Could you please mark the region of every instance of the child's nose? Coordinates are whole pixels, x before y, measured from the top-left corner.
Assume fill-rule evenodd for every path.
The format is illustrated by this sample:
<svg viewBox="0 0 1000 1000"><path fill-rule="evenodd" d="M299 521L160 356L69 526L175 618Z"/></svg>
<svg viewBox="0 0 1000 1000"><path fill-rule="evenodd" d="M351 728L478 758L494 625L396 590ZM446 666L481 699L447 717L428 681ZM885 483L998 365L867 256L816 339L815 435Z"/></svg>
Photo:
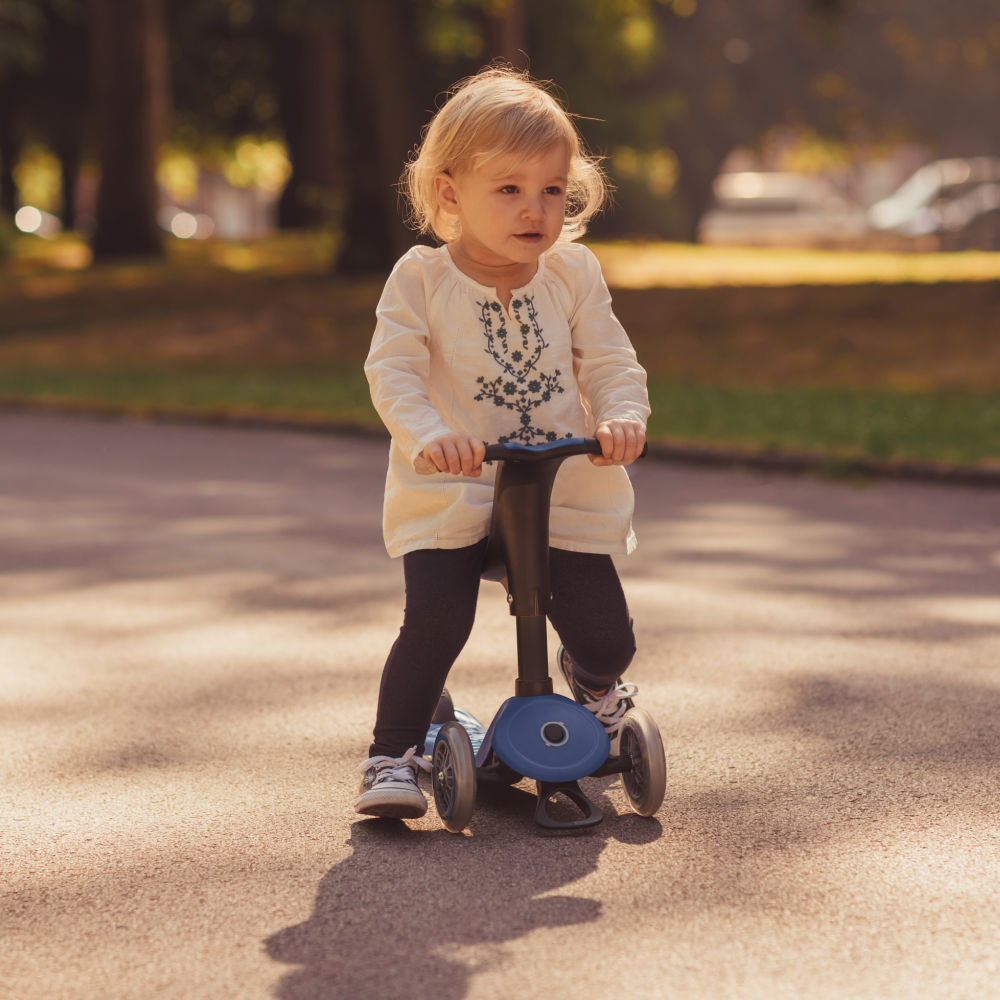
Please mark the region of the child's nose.
<svg viewBox="0 0 1000 1000"><path fill-rule="evenodd" d="M525 203L522 210L522 215L526 218L541 218L544 214L544 210L542 198L528 198Z"/></svg>

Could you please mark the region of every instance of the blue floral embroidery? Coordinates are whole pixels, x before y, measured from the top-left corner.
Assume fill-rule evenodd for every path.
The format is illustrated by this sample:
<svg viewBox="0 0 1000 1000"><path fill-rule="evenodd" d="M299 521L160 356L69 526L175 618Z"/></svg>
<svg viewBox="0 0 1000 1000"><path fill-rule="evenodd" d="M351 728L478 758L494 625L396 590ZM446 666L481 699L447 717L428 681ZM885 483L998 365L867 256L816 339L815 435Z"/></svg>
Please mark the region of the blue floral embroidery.
<svg viewBox="0 0 1000 1000"><path fill-rule="evenodd" d="M557 368L551 373L540 371L539 365L543 352L550 345L544 340L532 297L524 296L511 301L511 317L518 325L513 338L507 328L507 319L498 301L477 303L480 308L480 319L486 343L485 350L503 372L492 379L480 375L476 381L481 388L473 399L482 402L489 402L518 414L519 427L498 438L500 443L517 441L530 445L555 440L561 435L534 426L534 412L555 395L565 391L560 382L561 371Z"/></svg>

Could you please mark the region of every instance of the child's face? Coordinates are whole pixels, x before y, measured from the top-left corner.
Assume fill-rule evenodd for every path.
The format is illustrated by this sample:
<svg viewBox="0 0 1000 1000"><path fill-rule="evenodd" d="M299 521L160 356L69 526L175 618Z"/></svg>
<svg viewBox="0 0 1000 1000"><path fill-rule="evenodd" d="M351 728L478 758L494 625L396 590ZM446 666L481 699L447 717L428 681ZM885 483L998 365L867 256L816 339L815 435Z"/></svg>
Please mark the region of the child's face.
<svg viewBox="0 0 1000 1000"><path fill-rule="evenodd" d="M499 157L452 177L440 175L437 192L443 209L458 216L462 233L456 241L462 250L480 264L491 267L533 263L557 241L564 224L567 181L570 163L568 150L560 144L531 159L523 159L514 155Z"/></svg>

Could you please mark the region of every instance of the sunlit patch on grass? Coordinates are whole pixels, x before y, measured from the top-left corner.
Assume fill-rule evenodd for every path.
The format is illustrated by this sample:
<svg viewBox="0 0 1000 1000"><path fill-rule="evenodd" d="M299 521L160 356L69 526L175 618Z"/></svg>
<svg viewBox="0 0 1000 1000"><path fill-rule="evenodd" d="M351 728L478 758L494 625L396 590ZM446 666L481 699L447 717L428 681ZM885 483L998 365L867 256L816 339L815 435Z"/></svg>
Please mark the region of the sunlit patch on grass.
<svg viewBox="0 0 1000 1000"><path fill-rule="evenodd" d="M610 285L623 288L724 286L735 285L853 284L1000 280L1000 252L967 251L956 253L897 252L709 246L663 242L610 241L590 243L601 262ZM288 274L330 270L338 238L329 232L285 232L247 244L166 239L166 260L141 266L168 273L171 266L223 268L239 272L254 271ZM93 259L86 242L69 233L54 239L23 238L16 240L12 257L2 265L9 271L88 268Z"/></svg>
<svg viewBox="0 0 1000 1000"><path fill-rule="evenodd" d="M165 256L161 259L138 260L126 263L99 263L94 267L93 255L88 244L76 234L65 233L51 239L20 237L14 240L11 255L0 263L0 271L12 277L50 271L86 271L86 277L101 280L101 273L124 271L147 273L150 281L174 281L186 271L208 268L274 274L310 274L330 272L337 241L333 234L318 232L288 232L250 243L230 243L212 240L196 241L164 237Z"/></svg>
<svg viewBox="0 0 1000 1000"><path fill-rule="evenodd" d="M63 234L50 239L43 239L31 236L18 238L13 241L12 255L0 262L0 269L13 274L30 273L40 270L80 270L88 267L92 261L92 253L88 244L75 235Z"/></svg>
<svg viewBox="0 0 1000 1000"><path fill-rule="evenodd" d="M663 243L608 242L592 244L592 248L600 260L609 284L622 288L685 287L752 285L845 284L972 281L1000 280L1000 252L925 253L726 247Z"/></svg>

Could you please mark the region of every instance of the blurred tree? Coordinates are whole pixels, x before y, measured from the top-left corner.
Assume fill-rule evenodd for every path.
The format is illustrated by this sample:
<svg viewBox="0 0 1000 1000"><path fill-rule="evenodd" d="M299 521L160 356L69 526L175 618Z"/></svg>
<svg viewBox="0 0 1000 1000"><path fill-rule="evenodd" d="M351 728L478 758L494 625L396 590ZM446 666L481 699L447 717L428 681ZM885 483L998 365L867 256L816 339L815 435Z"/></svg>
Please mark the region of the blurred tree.
<svg viewBox="0 0 1000 1000"><path fill-rule="evenodd" d="M711 202L713 177L736 147L753 147L778 124L807 128L821 137L871 146L917 138L940 150L989 152L996 149L998 130L983 128L996 104L999 76L988 71L1000 53L1000 42L989 0L972 0L959 11L927 0L720 0L586 0L586 16L576 17L584 3L554 0L543 9L529 7L528 33L533 70L539 75L553 75L573 96L573 105L605 121L579 123L594 146L613 152L609 164L621 192L619 213L596 222L595 229L604 236L644 230L696 240L700 218ZM557 39L543 27L551 18L565 26Z"/></svg>
<svg viewBox="0 0 1000 1000"><path fill-rule="evenodd" d="M220 142L225 143L245 135L275 132L279 127L278 105L272 47L276 24L271 11L277 4L264 5L264 0L171 0L165 9L170 40L170 78L173 116L170 134L175 143L192 150L207 150Z"/></svg>
<svg viewBox="0 0 1000 1000"><path fill-rule="evenodd" d="M485 19L485 39L487 54L491 60L501 59L518 68L527 69L529 62L524 0L486 0L482 5L482 12Z"/></svg>
<svg viewBox="0 0 1000 1000"><path fill-rule="evenodd" d="M675 95L676 100L663 137L678 159L677 200L679 207L679 237L696 242L700 218L711 204L713 182L726 158L736 146L752 146L766 129L787 119L806 93L818 56L814 35L826 13L812 0L761 0L749 4L740 0L715 0L710 4L697 4L690 0L676 0L656 6L654 12L666 49L648 78L648 87Z"/></svg>
<svg viewBox="0 0 1000 1000"><path fill-rule="evenodd" d="M633 175L623 170L623 153L637 164L643 156L661 151L665 145L664 131L671 112L670 97L645 85L649 74L662 52L662 42L651 14L651 0L552 0L544 5L529 4L525 7L527 44L531 71L535 77L557 81L556 96L565 96L569 110L582 116L575 121L591 150L605 158L605 165L616 187L615 205L591 224L591 233L603 237L639 232L664 232L669 223L670 209L662 194L652 194L638 169Z"/></svg>
<svg viewBox="0 0 1000 1000"><path fill-rule="evenodd" d="M699 220L711 201L713 182L723 161L736 146L754 143L765 129L782 120L787 101L793 99L809 60L800 36L810 22L833 16L829 4L820 0L587 0L587 16L572 20L569 0L558 0L567 24L567 44L554 43L538 23L535 66L553 74L573 96L573 105L603 121L579 123L593 146L611 154L608 165L620 192L615 214L596 221L594 231L604 236L646 232L696 240Z"/></svg>
<svg viewBox="0 0 1000 1000"><path fill-rule="evenodd" d="M344 244L339 267L347 272L383 268L391 263L414 241L401 220L399 197L394 196L402 166L417 141L433 91L427 92L428 74L423 73L417 47L419 5L409 0L372 0L353 6L350 25L353 52L346 95L354 141L348 152L349 200L345 217Z"/></svg>
<svg viewBox="0 0 1000 1000"><path fill-rule="evenodd" d="M843 134L862 137L879 133L919 140L942 155L1000 155L1000 130L995 125L997 107L1000 102L1000 14L995 0L963 0L962 5L943 5L932 0L881 0L865 3L854 2L846 9L824 60L818 61L808 85L811 114L833 116Z"/></svg>
<svg viewBox="0 0 1000 1000"><path fill-rule="evenodd" d="M429 78L413 35L428 0L367 0L363 5L346 0L184 0L173 8L172 29L193 43L173 60L182 131L196 147L212 135L232 138L253 129L282 135L293 171L279 202L278 224L283 228L330 228L341 233L338 267L347 271L385 267L408 240L391 193L409 149L417 139L422 115L420 94Z"/></svg>
<svg viewBox="0 0 1000 1000"><path fill-rule="evenodd" d="M249 132L279 133L284 139L292 171L278 205L278 224L283 228L313 228L340 225L344 190L342 150L346 141L342 98L345 68L344 23L348 5L345 0L186 0L203 8L215 11L211 32L204 33L207 51L195 62L179 67L182 77L193 82L192 95L197 95L199 78L209 66L223 71L214 75L210 104L203 99L197 118L230 139Z"/></svg>
<svg viewBox="0 0 1000 1000"><path fill-rule="evenodd" d="M423 125L451 83L499 56L559 83L591 148L604 155L619 191L617 211L594 224L599 236L643 233L694 238L719 167L735 147L753 147L776 125L787 124L854 145L916 138L943 153L999 153L1000 134L993 124L1000 86L996 0L968 0L948 7L931 0L459 0L170 0L149 0L0 0L0 205L9 213L17 206L12 171L25 142L41 141L58 154L63 166L65 220L72 225L74 177L84 144L85 54L90 31L98 114L98 152L104 167L97 252L156 252L154 163L166 115L166 77L173 79L170 138L197 151L217 150L246 134L283 136L293 171L278 208L282 227L323 226L342 232L340 266L347 271L386 267L412 238L401 225L394 185ZM166 37L171 39L169 74L163 69Z"/></svg>
<svg viewBox="0 0 1000 1000"><path fill-rule="evenodd" d="M30 94L31 119L30 132L48 146L59 160L61 171L60 183L61 193L59 214L64 228L71 230L77 227L77 195L78 181L88 144L88 115L91 91L88 60L89 28L81 5L73 0L48 0L48 14L42 37L44 68L33 82Z"/></svg>
<svg viewBox="0 0 1000 1000"><path fill-rule="evenodd" d="M711 4L685 0L653 5L665 42L665 54L648 81L654 91L669 91L681 98L677 113L666 127L665 138L677 154L680 165L678 196L684 210L683 237L696 238L698 220L710 201L712 178L732 148L753 145L774 125L789 124L863 148L918 140L941 155L1000 155L1000 131L991 125L1000 96L1000 78L995 69L1000 53L1000 25L994 0L968 0L961 5L944 6L934 0L762 0L714 0Z"/></svg>
<svg viewBox="0 0 1000 1000"><path fill-rule="evenodd" d="M157 221L158 198L156 179L157 155L166 120L167 102L166 34L162 0L90 0L97 122L97 145L101 174L97 200L96 229L92 243L95 259L123 256L158 255L164 251Z"/></svg>
<svg viewBox="0 0 1000 1000"><path fill-rule="evenodd" d="M345 68L342 21L334 8L328 6L323 11L307 16L272 37L280 119L292 168L292 174L279 203L279 225L283 228L338 227L342 222L345 162L344 148L347 141L343 100Z"/></svg>
<svg viewBox="0 0 1000 1000"><path fill-rule="evenodd" d="M18 207L18 194L14 176L14 168L20 157L23 140L23 127L19 119L17 102L10 95L23 87L22 74L16 69L10 68L5 74L0 86L0 212L12 217Z"/></svg>
<svg viewBox="0 0 1000 1000"><path fill-rule="evenodd" d="M26 127L24 111L24 95L27 91L32 74L42 62L42 49L39 37L44 20L44 12L40 2L21 2L17 0L0 0L0 211L12 216L18 207L17 189L14 179L14 168L20 156Z"/></svg>
<svg viewBox="0 0 1000 1000"><path fill-rule="evenodd" d="M76 220L76 183L85 144L89 90L86 24L77 0L0 0L0 206L7 213L15 211L18 196L13 171L26 143L39 142L49 146L59 159L62 169L62 194L60 212L65 227L72 228Z"/></svg>
<svg viewBox="0 0 1000 1000"><path fill-rule="evenodd" d="M1000 37L990 31L995 0L973 0L946 9L934 0L566 0L365 0L174 0L169 9L187 11L190 25L175 48L176 108L204 134L235 137L242 130L281 131L294 169L281 204L282 226L339 226L343 234L340 268L358 270L386 267L411 239L399 224L394 184L440 94L456 80L498 56L529 67L537 77L557 79L591 147L605 155L619 191L617 211L594 224L600 236L645 232L695 239L718 169L735 147L754 146L777 124L808 127L819 136L861 143L873 135L899 140L914 135L949 149L983 148L995 100ZM172 32L179 32L182 20L172 15Z"/></svg>

